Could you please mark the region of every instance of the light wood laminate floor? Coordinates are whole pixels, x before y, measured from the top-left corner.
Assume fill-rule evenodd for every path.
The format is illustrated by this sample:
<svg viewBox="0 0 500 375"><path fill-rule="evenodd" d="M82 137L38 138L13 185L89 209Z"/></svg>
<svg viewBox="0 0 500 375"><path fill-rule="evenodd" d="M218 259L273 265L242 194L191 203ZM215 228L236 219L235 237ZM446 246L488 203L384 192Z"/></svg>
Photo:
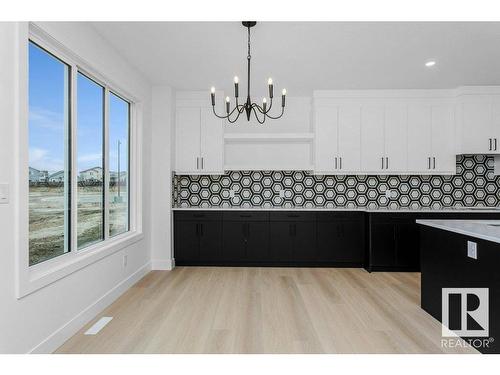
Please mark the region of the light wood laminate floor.
<svg viewBox="0 0 500 375"><path fill-rule="evenodd" d="M152 271L91 322L58 349L57 353L407 353L476 352L471 349L441 349L441 324L420 308L420 273L369 273L362 269L322 268L230 268L208 267L178 267L171 271ZM102 316L112 316L113 320L95 336L84 336L84 332Z"/></svg>

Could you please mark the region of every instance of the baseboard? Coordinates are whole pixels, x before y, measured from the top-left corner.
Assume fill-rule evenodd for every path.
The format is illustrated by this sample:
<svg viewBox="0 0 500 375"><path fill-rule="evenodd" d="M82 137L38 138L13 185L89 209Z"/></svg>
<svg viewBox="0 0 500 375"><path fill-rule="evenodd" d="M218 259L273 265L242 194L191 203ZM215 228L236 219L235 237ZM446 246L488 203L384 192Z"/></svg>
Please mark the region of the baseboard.
<svg viewBox="0 0 500 375"><path fill-rule="evenodd" d="M175 266L175 260L173 259L167 259L161 260L163 259L159 259L155 260L151 260L152 270L172 270Z"/></svg>
<svg viewBox="0 0 500 375"><path fill-rule="evenodd" d="M40 354L44 354L51 353L61 346L67 340L81 329L86 324L94 318L103 310L111 304L127 290L151 270L151 263L148 262L127 278L121 282L69 321L32 349L27 353Z"/></svg>

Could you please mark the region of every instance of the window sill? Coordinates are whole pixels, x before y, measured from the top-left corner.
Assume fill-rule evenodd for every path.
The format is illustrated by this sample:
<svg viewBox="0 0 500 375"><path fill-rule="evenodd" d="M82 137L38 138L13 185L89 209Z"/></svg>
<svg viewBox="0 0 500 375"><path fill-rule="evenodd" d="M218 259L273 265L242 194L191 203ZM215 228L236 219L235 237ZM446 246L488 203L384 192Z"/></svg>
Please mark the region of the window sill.
<svg viewBox="0 0 500 375"><path fill-rule="evenodd" d="M141 232L128 232L110 239L105 242L96 244L75 252L71 252L30 267L25 274L21 276L19 280L18 299L26 296L73 273L121 250L143 239L145 235Z"/></svg>

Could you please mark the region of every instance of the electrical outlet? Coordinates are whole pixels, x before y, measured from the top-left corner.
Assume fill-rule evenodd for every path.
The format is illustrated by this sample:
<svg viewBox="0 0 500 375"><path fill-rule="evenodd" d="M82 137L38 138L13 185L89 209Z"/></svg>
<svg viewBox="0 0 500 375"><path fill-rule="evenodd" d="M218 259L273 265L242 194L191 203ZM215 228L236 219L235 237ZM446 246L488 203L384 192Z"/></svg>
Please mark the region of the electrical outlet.
<svg viewBox="0 0 500 375"><path fill-rule="evenodd" d="M235 196L235 191L232 189L230 189L229 192L229 196L230 198L234 198Z"/></svg>
<svg viewBox="0 0 500 375"><path fill-rule="evenodd" d="M9 185L7 184L0 184L0 204L5 204L9 203Z"/></svg>
<svg viewBox="0 0 500 375"><path fill-rule="evenodd" d="M389 199L391 198L391 190L389 189L388 188L385 192L385 196L388 200Z"/></svg>
<svg viewBox="0 0 500 375"><path fill-rule="evenodd" d="M471 241L467 241L467 255L468 257L473 259L477 259L477 243Z"/></svg>
<svg viewBox="0 0 500 375"><path fill-rule="evenodd" d="M285 198L285 190L280 190L279 193L279 197L281 198Z"/></svg>
<svg viewBox="0 0 500 375"><path fill-rule="evenodd" d="M123 258L123 267L126 268L128 263L128 255L124 255Z"/></svg>

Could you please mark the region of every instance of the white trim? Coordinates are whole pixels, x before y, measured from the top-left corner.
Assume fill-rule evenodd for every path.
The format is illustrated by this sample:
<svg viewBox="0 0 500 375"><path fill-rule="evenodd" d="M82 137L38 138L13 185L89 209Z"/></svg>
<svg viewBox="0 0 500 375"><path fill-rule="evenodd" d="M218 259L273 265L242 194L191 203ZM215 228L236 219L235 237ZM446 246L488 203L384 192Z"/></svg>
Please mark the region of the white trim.
<svg viewBox="0 0 500 375"><path fill-rule="evenodd" d="M62 344L75 334L86 324L93 319L102 311L111 304L127 290L146 275L151 269L151 264L148 262L127 278L119 283L113 288L106 293L55 331L27 353L46 354L51 353L61 346Z"/></svg>
<svg viewBox="0 0 500 375"><path fill-rule="evenodd" d="M141 172L142 158L142 103L133 96L120 89L116 85L105 79L80 57L73 53L37 26L30 23L19 23L17 36L18 60L16 75L18 83L16 101L18 120L16 138L16 162L17 166L15 188L18 193L16 199L16 232L18 233L16 247L16 286L17 298L21 298L105 257L110 255L144 238L142 231L142 176ZM71 129L73 139L71 153L72 175L71 248L71 252L29 267L29 209L28 198L29 194L28 183L28 126L28 43L30 39L68 64L71 69L71 89L73 93L71 103L72 122ZM75 192L77 188L76 161L77 152L76 145L76 83L78 70L104 86L108 90L125 99L130 104L130 123L129 156L130 160L129 181L130 197L129 201L130 219L129 231L78 251L76 241L77 205Z"/></svg>
<svg viewBox="0 0 500 375"><path fill-rule="evenodd" d="M153 270L169 270L167 271L173 270L174 267L175 269L175 260L173 259L163 259L165 260L159 259L153 259L151 262L152 267L150 268Z"/></svg>

